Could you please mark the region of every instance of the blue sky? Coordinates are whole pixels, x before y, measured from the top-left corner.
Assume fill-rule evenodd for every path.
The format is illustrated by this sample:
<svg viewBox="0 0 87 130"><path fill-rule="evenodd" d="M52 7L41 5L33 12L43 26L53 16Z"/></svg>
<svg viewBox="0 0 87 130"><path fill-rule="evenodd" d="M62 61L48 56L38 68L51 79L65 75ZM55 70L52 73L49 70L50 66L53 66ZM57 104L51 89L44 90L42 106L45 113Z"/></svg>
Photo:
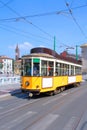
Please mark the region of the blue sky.
<svg viewBox="0 0 87 130"><path fill-rule="evenodd" d="M75 49L76 45L78 45L78 52L81 53L81 50L79 46L87 42L87 0L0 0L0 55L6 55L10 57L10 58L14 58L15 56L15 50L14 52L17 43L20 49L20 56L30 53L30 49L34 47L41 47L41 46L53 49L54 43L54 35L56 38L56 48L55 48L57 53L61 53L62 51L66 50L67 47L73 47L74 49L68 49L69 54L70 53L75 53Z"/></svg>

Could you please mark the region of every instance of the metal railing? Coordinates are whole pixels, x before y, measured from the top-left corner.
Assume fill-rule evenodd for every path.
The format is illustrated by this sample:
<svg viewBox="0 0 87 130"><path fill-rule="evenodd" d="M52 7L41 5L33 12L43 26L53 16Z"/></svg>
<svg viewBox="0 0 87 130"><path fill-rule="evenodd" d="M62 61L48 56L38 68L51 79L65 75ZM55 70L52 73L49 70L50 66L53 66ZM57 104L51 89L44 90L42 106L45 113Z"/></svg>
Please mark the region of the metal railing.
<svg viewBox="0 0 87 130"><path fill-rule="evenodd" d="M21 83L20 82L20 76L2 76L4 77L0 77L0 85L9 84Z"/></svg>

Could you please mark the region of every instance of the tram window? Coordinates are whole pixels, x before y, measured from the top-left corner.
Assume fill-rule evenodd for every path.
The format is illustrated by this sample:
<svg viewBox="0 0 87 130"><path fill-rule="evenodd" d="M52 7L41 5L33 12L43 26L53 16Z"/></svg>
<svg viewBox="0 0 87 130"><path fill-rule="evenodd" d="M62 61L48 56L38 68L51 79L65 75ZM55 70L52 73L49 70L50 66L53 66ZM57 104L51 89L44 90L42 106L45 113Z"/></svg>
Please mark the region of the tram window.
<svg viewBox="0 0 87 130"><path fill-rule="evenodd" d="M58 76L62 75L60 76L64 75L68 75L69 73L69 65L61 63L56 62L56 68L55 66L56 70L55 72L57 77L58 74Z"/></svg>
<svg viewBox="0 0 87 130"><path fill-rule="evenodd" d="M60 63L56 62L55 73L56 76L60 76L61 72L60 67Z"/></svg>
<svg viewBox="0 0 87 130"><path fill-rule="evenodd" d="M39 63L33 63L33 76L39 76L40 75L39 68Z"/></svg>
<svg viewBox="0 0 87 130"><path fill-rule="evenodd" d="M81 69L81 67L79 67L79 74L82 74Z"/></svg>
<svg viewBox="0 0 87 130"><path fill-rule="evenodd" d="M24 63L24 69L23 72L24 70L24 75L29 76L31 76L31 59L26 59Z"/></svg>
<svg viewBox="0 0 87 130"><path fill-rule="evenodd" d="M28 64L26 64L25 69L26 75L31 76L31 66Z"/></svg>
<svg viewBox="0 0 87 130"><path fill-rule="evenodd" d="M75 67L75 72L77 76L78 73L78 67Z"/></svg>
<svg viewBox="0 0 87 130"><path fill-rule="evenodd" d="M53 76L54 68L54 62L50 61L48 61L48 76Z"/></svg>
<svg viewBox="0 0 87 130"><path fill-rule="evenodd" d="M68 65L66 64L64 64L64 75L68 75Z"/></svg>
<svg viewBox="0 0 87 130"><path fill-rule="evenodd" d="M23 69L24 71L23 64L23 60L22 58L21 65L21 76L25 75L24 74Z"/></svg>
<svg viewBox="0 0 87 130"><path fill-rule="evenodd" d="M56 62L55 66L56 64L55 69L55 74L57 77L58 73L58 63Z"/></svg>
<svg viewBox="0 0 87 130"><path fill-rule="evenodd" d="M76 74L78 74L78 67L76 67Z"/></svg>
<svg viewBox="0 0 87 130"><path fill-rule="evenodd" d="M69 65L69 77L71 74L71 65Z"/></svg>
<svg viewBox="0 0 87 130"><path fill-rule="evenodd" d="M33 63L32 70L33 76L40 76L40 66L39 68L40 64L40 59L38 58L33 58Z"/></svg>
<svg viewBox="0 0 87 130"><path fill-rule="evenodd" d="M74 66L71 65L71 75L74 75Z"/></svg>
<svg viewBox="0 0 87 130"><path fill-rule="evenodd" d="M75 67L75 73L77 74L81 74L81 67Z"/></svg>
<svg viewBox="0 0 87 130"><path fill-rule="evenodd" d="M60 65L61 75L64 75L64 64L62 62Z"/></svg>
<svg viewBox="0 0 87 130"><path fill-rule="evenodd" d="M53 76L54 67L54 63L52 61L48 61L42 60L41 63L41 75L44 76Z"/></svg>
<svg viewBox="0 0 87 130"><path fill-rule="evenodd" d="M67 65L67 75L69 75L69 65Z"/></svg>
<svg viewBox="0 0 87 130"><path fill-rule="evenodd" d="M42 60L41 63L41 75L43 76L47 76L47 61Z"/></svg>
<svg viewBox="0 0 87 130"><path fill-rule="evenodd" d="M63 64L62 62L61 67L61 75L67 75L68 74L67 69L67 64Z"/></svg>

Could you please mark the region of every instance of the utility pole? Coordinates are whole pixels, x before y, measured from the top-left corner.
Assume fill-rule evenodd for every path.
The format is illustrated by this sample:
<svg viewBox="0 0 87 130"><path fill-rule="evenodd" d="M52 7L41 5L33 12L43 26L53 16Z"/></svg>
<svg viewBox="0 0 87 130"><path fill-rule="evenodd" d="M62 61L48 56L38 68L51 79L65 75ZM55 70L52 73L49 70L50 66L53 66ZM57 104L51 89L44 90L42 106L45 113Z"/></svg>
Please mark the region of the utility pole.
<svg viewBox="0 0 87 130"><path fill-rule="evenodd" d="M54 37L54 50L55 52L56 40L55 35Z"/></svg>
<svg viewBox="0 0 87 130"><path fill-rule="evenodd" d="M76 44L76 60L78 60L78 46Z"/></svg>

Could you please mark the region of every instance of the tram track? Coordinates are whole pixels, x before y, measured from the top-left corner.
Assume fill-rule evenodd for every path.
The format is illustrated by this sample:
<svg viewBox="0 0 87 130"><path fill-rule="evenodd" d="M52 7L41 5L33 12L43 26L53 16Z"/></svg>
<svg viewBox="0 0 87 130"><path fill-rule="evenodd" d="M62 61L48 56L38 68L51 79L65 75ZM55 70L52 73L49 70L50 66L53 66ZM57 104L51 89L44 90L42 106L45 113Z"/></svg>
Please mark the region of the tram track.
<svg viewBox="0 0 87 130"><path fill-rule="evenodd" d="M39 100L46 102L42 104L44 105L42 106L44 106L49 103L60 99L60 98L64 98L62 97L68 94L68 91L71 91L69 90L64 92L67 93L63 95L63 93L60 93L56 99L56 95L57 96L56 94L53 98L53 96L48 96L50 97L44 98L42 100L42 97L37 99L28 99L28 102L27 103L23 103L22 99L21 101L17 100L16 101L12 101L12 103L8 103L8 105L6 102L5 107L7 110L9 107L10 105L10 107L13 106L14 107L15 105L21 103L19 104L23 104L14 108L12 108L7 111L3 112L0 113L0 117L1 116L7 113L13 112L15 110L19 109L23 107L25 107L32 104L38 102L36 101L41 101ZM3 107L0 108L3 109ZM78 91L78 90L77 89L77 91ZM27 96L26 97L27 99ZM22 96L22 98L23 98L23 97ZM14 98L14 100L15 100L15 99Z"/></svg>
<svg viewBox="0 0 87 130"><path fill-rule="evenodd" d="M49 122L49 124L53 121L60 117L62 115L60 114L53 114L55 110L56 111L60 109L61 109L61 106L62 108L64 104L69 98L69 102L72 102L72 98L73 94L78 96L74 97L77 98L82 94L79 92L83 90L82 87L78 87L80 88L76 88L71 90L67 90L62 93L61 93L58 95L46 97L40 98L33 100L32 99L28 102L25 104L23 104L14 108L10 109L9 110L2 113L0 113L0 120L5 120L3 119L9 117L7 116L12 116L16 113L20 113L19 112L26 109L25 114L21 115L22 116L17 119L17 120L14 117L13 122L11 119L11 121L6 123L6 126L8 126L12 128L14 126L15 128L15 126L14 122L15 123L17 122L17 125L18 123L17 121L19 119L21 120L19 120L20 124L22 121L21 117L25 118L26 119L28 120L34 112L35 115L35 113L37 114L32 121L29 121L29 124L26 125L24 129L27 130L31 129L32 130L33 130L33 126L38 126L41 121L43 122L45 119L51 118ZM76 117L72 116L69 122L69 125L71 124L72 130L76 130L75 129L78 125L84 113L82 111L80 115L81 116ZM36 111L32 110L32 105L35 105L36 107L35 103L38 104L41 104L38 106L37 104L37 109L38 111ZM42 108L42 111L45 110L44 112L39 114L39 111L41 111ZM46 109L46 106L49 105L50 105L49 109ZM85 90L81 93L83 94L85 91ZM68 125L66 125L66 129L68 126ZM42 129L45 130L45 127ZM2 128L4 126L3 124ZM71 96L71 100L70 98ZM55 103L56 101L56 105ZM46 104L44 104L45 102ZM39 107L40 105L40 109ZM28 116L27 114L28 112ZM31 109L28 109L29 108ZM9 126L10 125L12 126Z"/></svg>
<svg viewBox="0 0 87 130"><path fill-rule="evenodd" d="M20 109L24 109L24 107L26 107L38 101L40 99L36 99L38 100L35 100L28 102L25 104L23 104L14 108L7 110L9 111L1 112L0 115L0 119L1 119L11 114L15 111L18 112L16 111L20 111Z"/></svg>
<svg viewBox="0 0 87 130"><path fill-rule="evenodd" d="M33 129L31 129L33 125L35 125L36 123L42 120L48 115L50 115L50 113L52 113L60 108L65 104L65 102L67 102L67 98L69 98L71 94L73 94L74 92L70 93L68 95L64 95L67 96L67 98L63 97L63 99L59 102L56 103L56 105L53 106L54 106L49 108L49 110L45 112L45 114L42 115L37 118L25 128L25 130L29 130L30 129L33 130ZM73 123L74 122L74 125L72 125L72 130L75 130L77 127L84 113L84 110L81 112L81 114L80 114L81 115L75 118L75 119L70 122L70 123ZM79 98L79 95L81 95L80 90L79 91L76 91L77 93L76 94L78 95ZM73 99L69 99L69 102ZM80 94L78 95L78 94ZM76 119L76 118L78 118ZM76 121L75 121L76 120Z"/></svg>
<svg viewBox="0 0 87 130"><path fill-rule="evenodd" d="M41 121L39 120L41 120L51 113L52 113L56 110L57 110L62 107L67 100L66 98L65 100L65 96L68 97L74 93L76 92L80 94L82 94L78 92L80 92L80 88L79 91L74 91L68 94L69 95L66 94L63 98L62 96L62 101L59 102L54 106L51 108L50 106L50 110L49 110L44 114L39 117L26 127L25 130L29 130L32 126L39 122ZM73 121L72 119L72 122L74 122L74 125L72 125L72 130L75 130L76 129L78 125L81 120L82 116L84 115L84 111L83 110L79 117L75 117L78 118ZM52 103L51 101L50 103ZM79 96L79 95L78 94L78 96ZM75 122L75 120L76 120L76 121ZM70 123L71 123L71 122L70 121ZM31 130L32 130L32 129L31 128ZM65 129L64 128L64 130L65 130Z"/></svg>
<svg viewBox="0 0 87 130"><path fill-rule="evenodd" d="M76 89L71 90L73 91L67 90L63 92L58 95L57 95L50 97L50 96L47 98L42 98L44 99L40 98L34 100L33 98L33 100L31 99L29 100L28 98L28 102L19 106L18 106L14 108L9 109L8 111L2 112L0 114L0 118L1 120L1 116L6 115L4 116L11 114L14 110L19 111L21 109L25 109L23 108L31 105L31 104L34 105L32 104L39 102L37 101L46 102L41 105L45 106L47 104L52 103L54 101L59 100L64 98L65 100L65 96L70 96L70 94L72 94L76 92L78 92L78 94L80 94L79 91L80 91L80 87ZM12 104L17 104L17 101L16 101ZM7 107L11 106L11 104L9 105L7 105ZM70 91L70 92L69 93L69 91ZM76 93L76 95L77 95L77 94ZM56 97L57 96L59 97ZM18 100L18 102L19 102L19 101ZM22 102L21 101L21 103L22 103ZM59 103L59 105L60 105L60 104Z"/></svg>
<svg viewBox="0 0 87 130"><path fill-rule="evenodd" d="M49 115L63 106L67 100L68 96L69 98L71 93L69 95L68 94L66 100L65 98L61 99L63 100L57 103L55 103L57 104L52 107L50 107L48 111L47 111L43 114L37 118L26 127L23 129L27 130L32 129L30 130L34 130L36 129L32 128L34 126L39 122L45 118L48 116L46 115ZM81 116L75 117L74 116L75 119L71 121L70 120L69 126L71 123L72 127L71 125L72 129L73 130L75 130L77 127L84 113L84 111L81 111L83 112L79 115ZM57 115L60 116L62 115ZM73 123L74 121L74 125ZM69 101L70 101L70 100L69 99ZM38 127L39 127L39 126L38 125ZM66 127L67 127L67 126L66 125ZM64 130L65 130L65 129L64 128Z"/></svg>

